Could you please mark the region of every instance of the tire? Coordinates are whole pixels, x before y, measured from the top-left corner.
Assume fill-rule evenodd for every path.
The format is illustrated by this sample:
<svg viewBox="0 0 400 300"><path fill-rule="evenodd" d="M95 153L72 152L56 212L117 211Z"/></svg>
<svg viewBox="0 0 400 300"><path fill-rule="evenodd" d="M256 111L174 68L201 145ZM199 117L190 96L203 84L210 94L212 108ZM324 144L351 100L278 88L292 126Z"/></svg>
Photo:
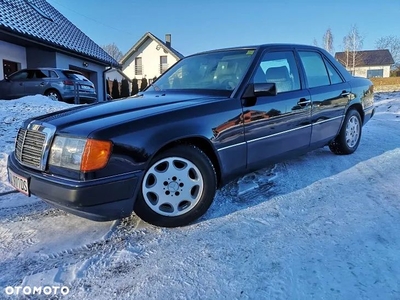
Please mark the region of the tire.
<svg viewBox="0 0 400 300"><path fill-rule="evenodd" d="M359 145L361 137L362 129L362 123L360 115L357 110L352 109L347 113L343 124L338 136L335 139L329 146L330 150L335 154L340 155L344 155L351 154L356 151Z"/></svg>
<svg viewBox="0 0 400 300"><path fill-rule="evenodd" d="M204 214L210 206L214 198L217 187L217 182L216 173L212 163L205 153L198 148L192 145L179 145L163 152L158 155L151 161L150 166L146 171L142 180L138 197L135 203L134 210L136 214L143 220L155 226L168 227L175 227L184 226L196 220Z"/></svg>
<svg viewBox="0 0 400 300"><path fill-rule="evenodd" d="M46 96L50 98L55 101L62 101L62 98L60 94L57 90L51 89L53 90L49 90L45 92L45 96Z"/></svg>

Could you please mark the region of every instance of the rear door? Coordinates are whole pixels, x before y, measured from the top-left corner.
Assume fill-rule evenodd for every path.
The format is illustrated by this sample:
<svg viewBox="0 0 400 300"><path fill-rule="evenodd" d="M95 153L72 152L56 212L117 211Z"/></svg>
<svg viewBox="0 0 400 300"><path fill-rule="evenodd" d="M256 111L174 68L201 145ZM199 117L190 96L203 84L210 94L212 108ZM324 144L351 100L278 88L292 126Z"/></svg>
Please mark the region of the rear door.
<svg viewBox="0 0 400 300"><path fill-rule="evenodd" d="M24 83L25 94L29 95L44 94L46 90L49 86L49 71L47 70L41 70L37 69L39 70L33 70L31 71L32 73L29 77Z"/></svg>
<svg viewBox="0 0 400 300"><path fill-rule="evenodd" d="M245 134L247 145L247 159L249 168L256 167L263 162L271 161L290 152L308 148L310 142L311 130L311 104L309 91L302 88L301 80L297 62L295 58L294 50L290 48L284 48L277 50L267 50L262 56L256 68L255 74L253 76L252 83L261 83L272 82L276 84L277 92L277 96L266 96L258 97L254 105L243 108L244 112Z"/></svg>
<svg viewBox="0 0 400 300"><path fill-rule="evenodd" d="M312 127L311 144L315 146L323 146L338 134L340 128L345 114L345 109L351 95L351 88L338 71L323 54L315 50L303 49L299 49L299 56L302 63L307 85L311 95L311 99L313 104L312 109L312 118L311 116Z"/></svg>

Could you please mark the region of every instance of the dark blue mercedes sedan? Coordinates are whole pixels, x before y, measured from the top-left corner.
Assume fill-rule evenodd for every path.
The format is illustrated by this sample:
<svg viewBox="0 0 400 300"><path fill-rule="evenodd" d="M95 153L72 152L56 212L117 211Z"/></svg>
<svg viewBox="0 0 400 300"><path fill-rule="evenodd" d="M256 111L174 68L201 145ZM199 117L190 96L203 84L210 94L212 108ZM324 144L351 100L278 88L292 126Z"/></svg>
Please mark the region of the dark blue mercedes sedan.
<svg viewBox="0 0 400 300"><path fill-rule="evenodd" d="M174 227L187 225L202 216L211 205L217 189L236 177L265 166L327 145L333 153L344 155L353 153L359 145L363 126L374 114L374 102L373 85L369 79L352 77L329 53L317 47L291 44L270 44L258 46L224 49L205 52L186 57L175 64L143 92L124 100L107 102L72 108L26 120L17 135L14 152L8 158L9 180L15 188L29 196L33 194L66 211L94 220L110 220L129 216L134 212L145 221L158 226Z"/></svg>

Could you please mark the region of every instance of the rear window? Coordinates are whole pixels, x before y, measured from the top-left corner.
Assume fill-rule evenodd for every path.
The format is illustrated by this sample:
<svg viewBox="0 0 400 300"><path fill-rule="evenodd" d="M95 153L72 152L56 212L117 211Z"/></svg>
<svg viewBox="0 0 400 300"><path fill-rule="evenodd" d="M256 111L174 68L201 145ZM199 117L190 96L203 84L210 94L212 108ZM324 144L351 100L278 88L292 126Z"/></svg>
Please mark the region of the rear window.
<svg viewBox="0 0 400 300"><path fill-rule="evenodd" d="M63 71L63 74L69 79L76 80L80 80L89 81L86 77L78 73L77 73L70 71Z"/></svg>

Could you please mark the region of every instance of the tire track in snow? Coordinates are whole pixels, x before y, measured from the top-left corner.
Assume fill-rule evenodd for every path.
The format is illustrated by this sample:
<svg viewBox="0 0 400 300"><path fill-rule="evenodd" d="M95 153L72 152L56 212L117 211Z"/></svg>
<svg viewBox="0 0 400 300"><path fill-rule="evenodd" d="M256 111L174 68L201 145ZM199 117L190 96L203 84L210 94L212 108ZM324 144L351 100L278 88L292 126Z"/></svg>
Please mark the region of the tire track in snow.
<svg viewBox="0 0 400 300"><path fill-rule="evenodd" d="M18 222L23 221L31 221L39 219L45 217L50 216L54 217L55 216L66 215L67 213L61 210L52 207L43 201L38 201L38 202L21 205L12 207L8 207L0 208L0 223Z"/></svg>
<svg viewBox="0 0 400 300"><path fill-rule="evenodd" d="M149 244L149 240L145 239L147 229L137 230L138 224L137 217L131 217L120 221L116 221L115 225L106 235L103 239L93 241L76 248L72 248L49 254L34 254L29 257L19 257L0 262L0 269L9 271L0 277L0 286L16 285L21 284L25 276L31 276L53 270L59 269L61 270L66 269L70 266L78 264L82 265L76 273L81 278L87 270L94 265L100 264L104 266L110 264L113 257L118 257L118 252L127 249L136 255L138 258L146 254L146 250L143 245L145 240ZM18 241L24 240L24 243L29 243L33 241L27 236L19 236Z"/></svg>

